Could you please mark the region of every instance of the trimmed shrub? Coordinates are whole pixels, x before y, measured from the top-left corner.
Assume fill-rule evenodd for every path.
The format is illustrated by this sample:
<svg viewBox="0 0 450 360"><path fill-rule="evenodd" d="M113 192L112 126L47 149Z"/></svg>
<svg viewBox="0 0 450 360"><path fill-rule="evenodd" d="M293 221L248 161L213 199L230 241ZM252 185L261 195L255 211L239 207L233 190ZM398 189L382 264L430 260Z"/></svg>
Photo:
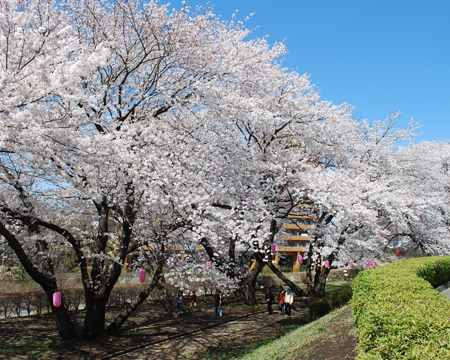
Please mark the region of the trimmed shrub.
<svg viewBox="0 0 450 360"><path fill-rule="evenodd" d="M315 320L329 313L333 310L337 309L345 305L351 300L352 296L352 289L350 285L349 285L335 292L330 295L320 299L312 302L309 306L310 313L313 320Z"/></svg>
<svg viewBox="0 0 450 360"><path fill-rule="evenodd" d="M333 280L335 281L352 280L356 277L361 270L359 267L356 267L352 268L346 269L346 273L341 269L331 269L330 272L327 277L328 281Z"/></svg>
<svg viewBox="0 0 450 360"><path fill-rule="evenodd" d="M358 359L450 359L450 302L433 288L450 280L450 256L420 258L395 262L388 265L366 270L360 273L352 284L353 292L352 309L358 340Z"/></svg>

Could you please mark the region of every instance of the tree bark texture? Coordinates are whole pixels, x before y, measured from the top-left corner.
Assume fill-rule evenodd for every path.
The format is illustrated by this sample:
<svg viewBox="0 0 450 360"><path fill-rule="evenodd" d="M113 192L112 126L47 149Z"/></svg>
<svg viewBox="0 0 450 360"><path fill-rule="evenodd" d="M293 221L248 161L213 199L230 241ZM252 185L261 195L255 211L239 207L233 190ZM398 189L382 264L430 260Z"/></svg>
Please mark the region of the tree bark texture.
<svg viewBox="0 0 450 360"><path fill-rule="evenodd" d="M247 305L253 306L256 305L256 294L255 289L257 277L265 265L266 264L261 256L257 253L254 254L256 263L255 267L249 272L245 278L241 280L239 288L236 294L238 302L242 302Z"/></svg>
<svg viewBox="0 0 450 360"><path fill-rule="evenodd" d="M54 314L59 333L62 339L68 340L69 339L78 339L80 336L69 316L63 302L61 306L57 308L53 306L53 293L57 291L56 281L49 278L39 271L39 269L32 263L19 242L12 233L8 231L4 225L0 222L0 233L7 241L9 245L14 251L25 270L32 278L36 282L40 285L47 295L48 301Z"/></svg>
<svg viewBox="0 0 450 360"><path fill-rule="evenodd" d="M298 296L303 296L304 294L303 290L290 280L275 266L273 264L270 260L267 264L267 265L283 282L293 290L297 297Z"/></svg>
<svg viewBox="0 0 450 360"><path fill-rule="evenodd" d="M115 334L123 324L136 309L146 300L153 290L158 283L162 276L162 264L155 270L151 283L145 289L144 288L130 304L126 304L124 308L121 312L112 323L108 326L107 331L108 334Z"/></svg>

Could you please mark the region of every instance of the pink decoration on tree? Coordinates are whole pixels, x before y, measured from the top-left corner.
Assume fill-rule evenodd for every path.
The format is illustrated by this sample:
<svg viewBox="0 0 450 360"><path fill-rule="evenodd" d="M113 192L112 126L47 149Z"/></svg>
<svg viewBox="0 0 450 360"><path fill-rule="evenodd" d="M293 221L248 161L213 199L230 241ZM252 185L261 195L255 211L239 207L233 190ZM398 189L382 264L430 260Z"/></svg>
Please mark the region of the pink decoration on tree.
<svg viewBox="0 0 450 360"><path fill-rule="evenodd" d="M375 268L376 265L374 260L372 260L372 264L371 262L372 268Z"/></svg>
<svg viewBox="0 0 450 360"><path fill-rule="evenodd" d="M146 278L146 270L142 269L141 269L140 274L140 280L141 282L145 282Z"/></svg>
<svg viewBox="0 0 450 360"><path fill-rule="evenodd" d="M400 256L401 253L400 250L397 250L397 256Z"/></svg>
<svg viewBox="0 0 450 360"><path fill-rule="evenodd" d="M325 268L328 269L329 267L329 260L326 260L325 263Z"/></svg>
<svg viewBox="0 0 450 360"><path fill-rule="evenodd" d="M207 270L210 270L211 268L211 262L210 261L206 261L205 265Z"/></svg>
<svg viewBox="0 0 450 360"><path fill-rule="evenodd" d="M271 247L272 254L273 253L277 252L276 251L276 244L272 244Z"/></svg>
<svg viewBox="0 0 450 360"><path fill-rule="evenodd" d="M302 264L302 259L303 261L302 255L298 255L298 263L301 264Z"/></svg>
<svg viewBox="0 0 450 360"><path fill-rule="evenodd" d="M62 302L61 301L61 293L57 291L53 293L53 305L56 307L60 307Z"/></svg>

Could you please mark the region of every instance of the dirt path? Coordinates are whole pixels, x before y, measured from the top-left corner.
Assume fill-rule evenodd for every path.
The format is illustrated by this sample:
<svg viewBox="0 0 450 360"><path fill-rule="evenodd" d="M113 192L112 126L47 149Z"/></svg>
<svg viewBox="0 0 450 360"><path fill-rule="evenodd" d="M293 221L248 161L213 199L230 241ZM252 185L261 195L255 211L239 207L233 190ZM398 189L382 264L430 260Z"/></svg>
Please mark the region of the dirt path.
<svg viewBox="0 0 450 360"><path fill-rule="evenodd" d="M277 312L271 315L266 312L265 313L252 316L242 319L233 321L211 328L199 331L189 335L166 341L162 343L153 345L115 358L121 360L135 359L136 360L171 360L183 357L214 345L218 346L225 341L231 341L257 329L272 325L286 318ZM296 317L307 313L307 309L300 309L292 313L292 317Z"/></svg>

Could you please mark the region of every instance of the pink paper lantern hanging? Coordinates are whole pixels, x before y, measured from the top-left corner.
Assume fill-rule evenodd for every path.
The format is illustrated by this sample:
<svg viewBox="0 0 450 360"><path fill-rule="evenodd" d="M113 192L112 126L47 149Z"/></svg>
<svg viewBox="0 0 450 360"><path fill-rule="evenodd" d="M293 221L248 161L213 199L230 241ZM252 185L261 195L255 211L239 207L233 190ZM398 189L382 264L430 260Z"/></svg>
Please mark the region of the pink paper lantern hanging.
<svg viewBox="0 0 450 360"><path fill-rule="evenodd" d="M303 259L302 256L303 255L298 255L298 264L302 264Z"/></svg>
<svg viewBox="0 0 450 360"><path fill-rule="evenodd" d="M57 291L53 293L53 305L56 307L60 307L62 302L61 299L61 293Z"/></svg>
<svg viewBox="0 0 450 360"><path fill-rule="evenodd" d="M272 244L271 247L271 252L274 253L276 252L276 244Z"/></svg>
<svg viewBox="0 0 450 360"><path fill-rule="evenodd" d="M325 268L328 269L329 267L329 260L326 260L325 263Z"/></svg>
<svg viewBox="0 0 450 360"><path fill-rule="evenodd" d="M376 265L374 260L372 260L371 264L372 268L375 268Z"/></svg>
<svg viewBox="0 0 450 360"><path fill-rule="evenodd" d="M353 265L353 261L351 258L350 263L350 267L353 268L354 264Z"/></svg>
<svg viewBox="0 0 450 360"><path fill-rule="evenodd" d="M209 270L211 269L211 262L210 261L206 261L205 264L206 269Z"/></svg>
<svg viewBox="0 0 450 360"><path fill-rule="evenodd" d="M146 278L146 270L142 269L141 269L140 274L140 280L141 282L145 282Z"/></svg>
<svg viewBox="0 0 450 360"><path fill-rule="evenodd" d="M366 264L366 268L370 268L371 266L370 261L367 261Z"/></svg>

